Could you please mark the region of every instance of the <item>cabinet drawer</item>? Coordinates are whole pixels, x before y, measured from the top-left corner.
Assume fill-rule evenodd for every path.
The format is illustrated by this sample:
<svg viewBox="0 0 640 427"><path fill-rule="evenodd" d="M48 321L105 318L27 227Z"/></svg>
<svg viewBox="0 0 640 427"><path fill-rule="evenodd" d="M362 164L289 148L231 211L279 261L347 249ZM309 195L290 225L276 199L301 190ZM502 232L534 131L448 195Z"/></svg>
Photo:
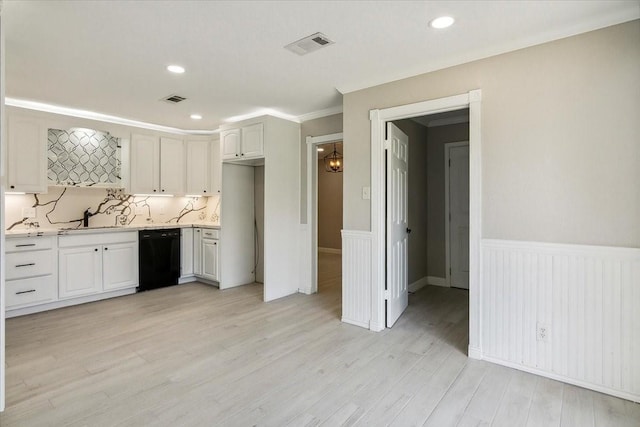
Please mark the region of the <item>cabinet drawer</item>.
<svg viewBox="0 0 640 427"><path fill-rule="evenodd" d="M202 232L202 236L203 238L212 239L219 239L219 231L221 230L213 229L204 229L203 227Z"/></svg>
<svg viewBox="0 0 640 427"><path fill-rule="evenodd" d="M119 243L137 242L138 238L138 231L116 231L112 232L92 233L83 234L59 236L58 245L60 248L81 246L100 245Z"/></svg>
<svg viewBox="0 0 640 427"><path fill-rule="evenodd" d="M35 237L13 238L6 238L6 253L15 252L38 250L43 249L52 249L54 236L45 236L41 237Z"/></svg>
<svg viewBox="0 0 640 427"><path fill-rule="evenodd" d="M16 280L11 280L6 282L6 308L9 309L19 306L24 306L47 302L55 300L56 294L56 282L51 274L46 276Z"/></svg>
<svg viewBox="0 0 640 427"><path fill-rule="evenodd" d="M6 263L5 268L6 280L10 280L52 274L54 273L53 250L44 250L42 251L35 251L19 252L6 254Z"/></svg>

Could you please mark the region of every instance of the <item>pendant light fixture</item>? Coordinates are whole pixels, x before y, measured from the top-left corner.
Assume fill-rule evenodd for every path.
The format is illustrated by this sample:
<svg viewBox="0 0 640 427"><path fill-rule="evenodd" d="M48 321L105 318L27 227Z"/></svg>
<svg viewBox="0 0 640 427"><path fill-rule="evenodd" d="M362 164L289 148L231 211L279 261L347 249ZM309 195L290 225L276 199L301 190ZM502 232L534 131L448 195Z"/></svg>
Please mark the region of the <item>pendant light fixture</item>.
<svg viewBox="0 0 640 427"><path fill-rule="evenodd" d="M327 172L338 173L343 171L343 158L342 154L337 151L336 145L334 142L334 147L333 151L325 156L324 159L325 168Z"/></svg>

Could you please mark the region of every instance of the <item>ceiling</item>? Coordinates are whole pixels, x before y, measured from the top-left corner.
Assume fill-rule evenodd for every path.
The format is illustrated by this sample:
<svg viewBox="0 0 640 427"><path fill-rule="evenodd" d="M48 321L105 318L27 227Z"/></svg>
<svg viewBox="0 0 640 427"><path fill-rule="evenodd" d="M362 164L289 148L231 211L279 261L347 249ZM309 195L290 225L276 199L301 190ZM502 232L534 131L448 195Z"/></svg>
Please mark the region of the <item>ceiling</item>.
<svg viewBox="0 0 640 427"><path fill-rule="evenodd" d="M184 129L214 129L232 117L270 109L292 116L341 107L343 93L603 27L640 18L640 1L599 1L315 1L311 2L275 1L152 1L3 1L2 19L6 40L6 97L35 101ZM302 57L283 49L285 45L316 32L324 33L336 43ZM445 13L457 19L453 27L436 31L427 25L430 20ZM185 96L187 100L174 106L159 100L171 93ZM187 69L181 76L165 71L168 64L180 64ZM195 122L188 116L198 112L204 119Z"/></svg>

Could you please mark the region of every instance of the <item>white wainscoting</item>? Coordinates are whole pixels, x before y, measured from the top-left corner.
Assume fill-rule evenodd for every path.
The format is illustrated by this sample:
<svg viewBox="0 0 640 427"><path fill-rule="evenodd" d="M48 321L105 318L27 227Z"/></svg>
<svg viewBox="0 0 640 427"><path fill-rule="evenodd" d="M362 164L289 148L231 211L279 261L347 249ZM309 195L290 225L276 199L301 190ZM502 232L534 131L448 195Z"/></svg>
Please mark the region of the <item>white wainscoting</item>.
<svg viewBox="0 0 640 427"><path fill-rule="evenodd" d="M484 359L635 401L640 401L640 249L493 240L484 239L482 243L482 296L481 311L482 355ZM545 338L539 336L540 328L546 328L547 334Z"/></svg>
<svg viewBox="0 0 640 427"><path fill-rule="evenodd" d="M371 261L372 237L371 232L342 230L342 275L343 279L342 288L342 321L348 323L369 329L369 323L371 319Z"/></svg>

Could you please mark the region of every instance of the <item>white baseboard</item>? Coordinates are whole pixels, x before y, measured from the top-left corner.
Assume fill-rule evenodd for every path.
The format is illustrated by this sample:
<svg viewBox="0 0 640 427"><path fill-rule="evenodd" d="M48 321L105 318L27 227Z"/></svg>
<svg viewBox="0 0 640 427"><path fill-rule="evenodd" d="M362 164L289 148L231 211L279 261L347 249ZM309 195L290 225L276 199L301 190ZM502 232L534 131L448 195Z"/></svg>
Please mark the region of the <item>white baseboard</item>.
<svg viewBox="0 0 640 427"><path fill-rule="evenodd" d="M330 248L318 247L318 252L321 253L339 254L343 253L341 249Z"/></svg>
<svg viewBox="0 0 640 427"><path fill-rule="evenodd" d="M640 395L634 394L619 390L575 379L543 370L529 367L519 364L492 357L483 356L482 360L537 375L559 381L610 395L635 402L640 404Z"/></svg>
<svg viewBox="0 0 640 427"><path fill-rule="evenodd" d="M118 290L105 292L93 295L56 301L49 303L26 307L8 310L6 312L6 318L10 318L55 309L91 302L128 295L136 293L136 287Z"/></svg>
<svg viewBox="0 0 640 427"><path fill-rule="evenodd" d="M468 357L472 359L481 360L483 359L482 354L482 352L480 348L469 346L468 349Z"/></svg>
<svg viewBox="0 0 640 427"><path fill-rule="evenodd" d="M427 285L447 287L445 278L438 277L432 276L426 276L422 278L410 284L409 284L408 288L409 292L415 292Z"/></svg>
<svg viewBox="0 0 640 427"><path fill-rule="evenodd" d="M363 322L355 320L347 319L349 318L342 317L341 321L345 323L357 326L364 328L369 329L369 325L367 322Z"/></svg>
<svg viewBox="0 0 640 427"><path fill-rule="evenodd" d="M178 283L181 284L193 282L198 280L195 276L191 275L192 276L185 276L181 277L178 279Z"/></svg>

